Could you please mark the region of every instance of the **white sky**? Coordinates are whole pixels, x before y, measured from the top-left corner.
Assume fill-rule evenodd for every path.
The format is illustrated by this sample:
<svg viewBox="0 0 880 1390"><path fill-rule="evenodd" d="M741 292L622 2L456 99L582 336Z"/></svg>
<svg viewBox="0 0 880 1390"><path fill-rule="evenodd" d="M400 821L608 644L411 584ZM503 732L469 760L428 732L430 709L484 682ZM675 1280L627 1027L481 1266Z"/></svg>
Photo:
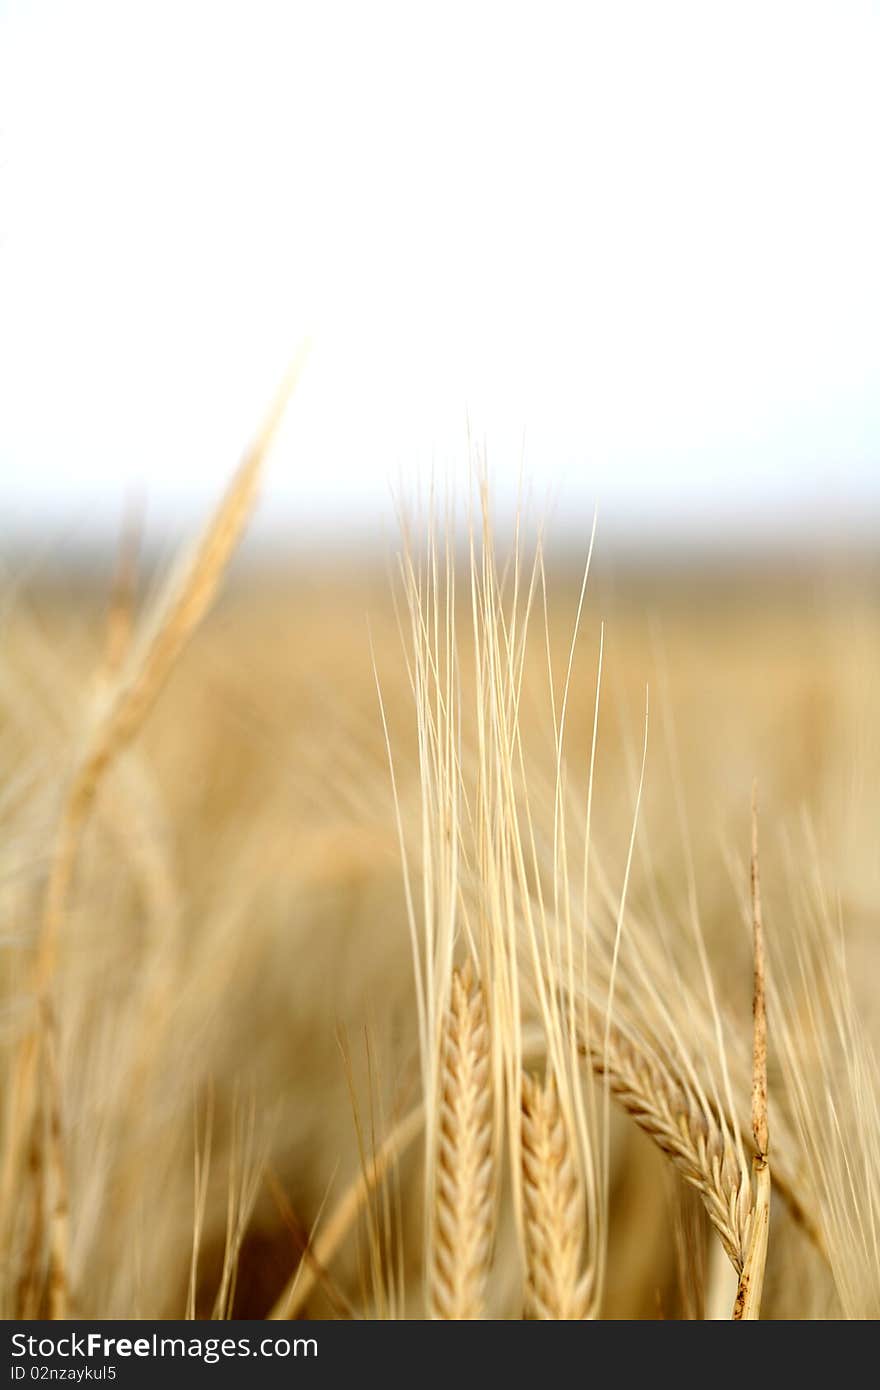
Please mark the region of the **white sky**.
<svg viewBox="0 0 880 1390"><path fill-rule="evenodd" d="M500 493L513 489L525 431L526 474L588 523L595 501L611 524L766 530L811 518L839 528L880 520L880 7L854 0L820 3L511 3L209 3L0 3L0 521L8 527L113 527L131 481L142 483L154 516L180 520L217 493L304 334L315 346L271 468L261 514L277 523L345 528L389 513L389 480L464 456L466 417L487 443Z"/></svg>

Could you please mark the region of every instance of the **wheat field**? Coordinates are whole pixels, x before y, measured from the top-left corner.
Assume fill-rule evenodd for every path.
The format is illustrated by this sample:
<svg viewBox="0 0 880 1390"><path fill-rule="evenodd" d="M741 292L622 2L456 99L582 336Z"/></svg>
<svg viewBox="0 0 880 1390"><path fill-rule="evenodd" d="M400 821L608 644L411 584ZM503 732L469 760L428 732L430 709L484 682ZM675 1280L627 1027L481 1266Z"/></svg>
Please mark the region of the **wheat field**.
<svg viewBox="0 0 880 1390"><path fill-rule="evenodd" d="M131 562L75 581L6 573L0 670L0 908L3 1074L0 1300L4 1317L494 1318L868 1318L880 1315L880 1142L877 981L880 622L876 569L812 556L705 568L613 561L587 522L577 551L525 517L517 532L494 534L491 492L478 468L456 528L438 506L406 511L396 554L240 566L233 555L252 508L271 425L170 577Z"/></svg>

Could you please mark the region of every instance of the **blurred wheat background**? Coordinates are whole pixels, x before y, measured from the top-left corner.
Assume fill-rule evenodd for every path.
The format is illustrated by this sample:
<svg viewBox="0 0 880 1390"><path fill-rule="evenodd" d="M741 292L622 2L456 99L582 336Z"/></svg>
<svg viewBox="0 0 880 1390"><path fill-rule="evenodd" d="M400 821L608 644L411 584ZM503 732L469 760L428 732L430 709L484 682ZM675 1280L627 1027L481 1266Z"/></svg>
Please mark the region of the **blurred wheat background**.
<svg viewBox="0 0 880 1390"><path fill-rule="evenodd" d="M373 665L378 675L410 853L418 866L421 794L414 705L391 577L381 570L238 574L176 667L143 731L107 772L82 839L66 911L55 983L66 1167L70 1198L70 1291L77 1314L171 1316L185 1309L267 1316L343 1195L419 1097L418 1034L397 825ZM720 1007L741 1044L751 1039L751 955L748 865L750 781L760 778L765 909L773 955L796 973L800 959L844 943L854 1004L869 1034L876 1036L877 775L878 611L875 574L810 572L612 576L598 564L586 594L569 695L565 762L580 787L590 758L600 626L605 624L592 825L599 914L613 910L625 867L641 757L646 682L652 695L648 755L620 955L625 968L634 934L657 950L663 972L655 982L700 1063L688 991L706 1008L692 931L697 919L707 946ZM4 1051L8 1068L32 1007L28 972L70 770L101 696L109 642L125 642L136 599L107 580L72 588L42 581L9 588L3 615L3 821ZM603 1316L694 1316L712 1288L709 1226L666 1160L625 1115L613 1117ZM425 1315L419 1145L410 1145L371 1218L368 1202L326 1265L312 1270L302 1309L314 1316ZM521 723L539 836L552 840L554 757L547 654L558 688L565 674L581 579L572 563L547 568L547 628L538 614L524 653ZM780 1316L839 1312L828 1268L780 1208L770 1249L766 1306ZM834 1013L806 978L795 985L804 1012L797 1064L808 1070L825 1047L820 1092L845 1086L833 1069L850 1065ZM6 1313L14 1312L26 1259L27 1167L17 1174L3 1282ZM501 1228L488 1307L495 1316L517 1315L522 1296L514 1236ZM788 1109L778 1038L771 1010L771 1097ZM874 1220L876 1170L852 1196L854 1218ZM474 682L468 642L461 642L461 681ZM477 727L465 711L460 738L472 750ZM810 1170L794 1140L787 1161ZM384 1250L378 1275L369 1255L377 1239ZM46 1273L38 1259L33 1311ZM877 1282L860 1288L866 1310Z"/></svg>
<svg viewBox="0 0 880 1390"><path fill-rule="evenodd" d="M0 628L0 1312L5 1317L640 1318L880 1316L880 1115L878 1111L880 644L877 205L865 174L877 117L875 8L853 5L838 19L803 6L704 6L466 7L414 20L410 7L230 6L10 6L4 165ZM767 986L770 1233L763 1227L766 1127L752 994ZM248 445L283 362L315 330L276 408Z"/></svg>

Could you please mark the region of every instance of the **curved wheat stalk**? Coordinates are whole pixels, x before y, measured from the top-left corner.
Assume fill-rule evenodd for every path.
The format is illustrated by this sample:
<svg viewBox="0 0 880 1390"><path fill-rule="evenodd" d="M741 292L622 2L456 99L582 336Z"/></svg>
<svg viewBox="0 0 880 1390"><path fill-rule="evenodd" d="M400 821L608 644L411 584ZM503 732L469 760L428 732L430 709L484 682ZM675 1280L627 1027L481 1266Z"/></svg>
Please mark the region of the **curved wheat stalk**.
<svg viewBox="0 0 880 1390"><path fill-rule="evenodd" d="M14 1182L30 1127L39 1127L42 1112L48 1117L48 1157L40 1156L39 1171L48 1191L49 1312L52 1319L68 1316L68 1205L53 987L59 941L68 906L81 840L106 771L141 727L177 659L208 610L254 504L264 458L274 438L301 367L301 354L288 374L256 442L244 460L197 546L174 575L138 642L132 643L126 660L115 673L75 765L67 787L55 839L33 966L34 993L37 1006L35 1024L21 1040L11 1086L14 1102L0 1190L0 1220L9 1210Z"/></svg>
<svg viewBox="0 0 880 1390"><path fill-rule="evenodd" d="M582 1272L585 1214L583 1190L574 1147L552 1074L542 1083L532 1076L524 1075L522 1091L522 1144L523 1190L527 1267L527 1295L529 1316L538 1319L561 1320L584 1320L590 1312L592 1281L590 1272Z"/></svg>
<svg viewBox="0 0 880 1390"><path fill-rule="evenodd" d="M462 971L453 971L450 1001L444 1023L438 1098L439 1108L430 1279L431 1313L436 1319L471 1320L484 1317L484 1300L492 1247L494 1207L493 1116L489 1030L484 993L468 962Z"/></svg>
<svg viewBox="0 0 880 1390"><path fill-rule="evenodd" d="M741 1274L748 1246L753 1198L748 1171L742 1168L732 1138L717 1116L701 1104L684 1078L673 1074L655 1057L646 1055L617 1028L610 1029L607 1052L596 1041L583 1048L597 1076L606 1078L612 1096L669 1158L685 1182L699 1193L708 1215L736 1271Z"/></svg>

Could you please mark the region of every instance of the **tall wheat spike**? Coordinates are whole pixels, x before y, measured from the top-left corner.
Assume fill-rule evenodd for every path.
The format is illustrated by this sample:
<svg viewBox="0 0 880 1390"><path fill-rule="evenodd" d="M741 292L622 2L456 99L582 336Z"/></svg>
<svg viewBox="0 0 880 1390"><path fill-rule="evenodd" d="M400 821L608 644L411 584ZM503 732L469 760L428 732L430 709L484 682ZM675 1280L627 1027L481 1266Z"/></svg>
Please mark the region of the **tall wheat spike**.
<svg viewBox="0 0 880 1390"><path fill-rule="evenodd" d="M494 1205L492 1072L488 1022L484 993L468 962L462 970L453 972L449 1005L444 1023L440 1072L430 1293L432 1315L439 1319L472 1320L484 1317L486 1288L492 1249Z"/></svg>

